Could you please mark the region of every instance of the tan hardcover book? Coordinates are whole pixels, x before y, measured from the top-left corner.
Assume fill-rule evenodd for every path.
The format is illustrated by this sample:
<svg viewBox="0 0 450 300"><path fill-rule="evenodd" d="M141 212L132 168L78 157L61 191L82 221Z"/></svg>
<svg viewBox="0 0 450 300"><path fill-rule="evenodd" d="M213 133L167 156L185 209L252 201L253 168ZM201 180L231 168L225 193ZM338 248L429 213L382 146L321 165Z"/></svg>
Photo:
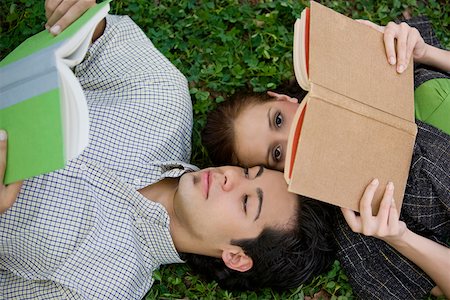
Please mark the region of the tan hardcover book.
<svg viewBox="0 0 450 300"><path fill-rule="evenodd" d="M290 191L336 205L359 211L359 202L367 185L376 177L381 181L373 205L374 212L377 212L387 181L393 181L395 188L394 200L400 210L409 171L417 127L414 121L413 71L411 62L402 75L397 73L394 66L389 65L386 58L382 33L342 15L311 0L309 12L301 15L309 17L304 20L298 20L294 31L294 63L297 80L307 77L309 93L299 107L292 125L288 142L285 169L285 178L289 185ZM309 49L300 49L309 45Z"/></svg>

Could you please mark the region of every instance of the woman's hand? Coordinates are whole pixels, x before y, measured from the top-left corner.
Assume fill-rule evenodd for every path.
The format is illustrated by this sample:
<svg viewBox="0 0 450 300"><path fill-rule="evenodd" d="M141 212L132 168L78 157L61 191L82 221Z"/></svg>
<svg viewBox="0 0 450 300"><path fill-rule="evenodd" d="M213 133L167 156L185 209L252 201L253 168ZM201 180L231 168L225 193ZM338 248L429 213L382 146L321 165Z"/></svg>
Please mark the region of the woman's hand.
<svg viewBox="0 0 450 300"><path fill-rule="evenodd" d="M408 66L411 56L413 57L415 62L431 66L450 73L450 51L441 49L427 44L425 43L418 30L405 23L397 24L393 22L388 23L387 26L380 26L366 20L355 20L361 23L373 28L380 32L384 33L384 43L388 62L392 65L396 65L396 69L398 73L402 73Z"/></svg>
<svg viewBox="0 0 450 300"><path fill-rule="evenodd" d="M407 229L406 224L399 220L399 214L393 200L394 187L392 183L388 183L383 196L377 216L372 216L372 200L379 183L376 179L368 185L360 202L360 214L358 217L355 212L349 209L341 208L343 214L350 228L355 232L378 238L386 242L424 271L438 285L431 291L435 295L445 294L446 298L450 296L450 277L448 271L450 268L450 249L415 233Z"/></svg>
<svg viewBox="0 0 450 300"><path fill-rule="evenodd" d="M88 9L96 4L96 0L45 0L45 7L47 22L45 26L48 31L54 35L58 34L66 28L83 14Z"/></svg>
<svg viewBox="0 0 450 300"><path fill-rule="evenodd" d="M399 214L394 202L393 196L394 192L394 186L392 182L387 184L379 209L377 216L372 216L372 201L379 184L378 180L374 179L366 188L360 203L360 214L358 217L355 212L346 208L340 208L349 226L354 232L363 234L367 236L373 236L386 241L391 242L402 238L407 229L405 223L399 220Z"/></svg>
<svg viewBox="0 0 450 300"><path fill-rule="evenodd" d="M409 26L408 24L403 22L399 24L390 21L386 26L381 26L366 20L356 20L359 22L375 29L380 32L384 33L384 41L385 49L388 61L391 65L396 65L397 73L402 73L408 66L411 56L416 60L419 60L425 56L428 45L424 41L417 29Z"/></svg>
<svg viewBox="0 0 450 300"><path fill-rule="evenodd" d="M0 130L0 214L4 213L7 210L13 205L20 191L22 185L22 181L18 182L5 186L3 183L4 175L6 167L6 162L7 140L7 135L4 130Z"/></svg>

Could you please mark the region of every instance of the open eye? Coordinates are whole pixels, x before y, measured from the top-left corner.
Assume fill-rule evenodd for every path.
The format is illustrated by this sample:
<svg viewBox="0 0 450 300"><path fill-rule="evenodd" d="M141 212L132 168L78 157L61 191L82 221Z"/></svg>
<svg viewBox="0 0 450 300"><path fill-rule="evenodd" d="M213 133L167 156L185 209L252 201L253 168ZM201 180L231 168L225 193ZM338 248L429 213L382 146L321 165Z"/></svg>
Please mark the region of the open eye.
<svg viewBox="0 0 450 300"><path fill-rule="evenodd" d="M279 161L281 160L282 152L281 146L279 145L274 148L273 148L272 152L272 156L274 160L278 162Z"/></svg>
<svg viewBox="0 0 450 300"><path fill-rule="evenodd" d="M245 213L247 213L247 209L248 195L244 195L242 203L243 203L243 209Z"/></svg>
<svg viewBox="0 0 450 300"><path fill-rule="evenodd" d="M274 119L274 123L276 127L280 128L283 122L283 117L281 113L279 112L278 111L275 115Z"/></svg>

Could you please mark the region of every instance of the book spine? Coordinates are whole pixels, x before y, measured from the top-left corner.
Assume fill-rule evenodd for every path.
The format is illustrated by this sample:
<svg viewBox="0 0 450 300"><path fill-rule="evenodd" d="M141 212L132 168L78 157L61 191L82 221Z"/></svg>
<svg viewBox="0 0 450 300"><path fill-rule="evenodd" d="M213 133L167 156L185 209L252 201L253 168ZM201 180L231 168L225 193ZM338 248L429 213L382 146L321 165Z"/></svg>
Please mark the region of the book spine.
<svg viewBox="0 0 450 300"><path fill-rule="evenodd" d="M406 120L388 112L389 111L384 111L368 105L357 100L335 92L315 83L311 83L311 89L309 94L311 98L317 98L323 101L354 113L377 121L407 133L412 136L416 136L417 132L417 125L413 122ZM392 99L394 102L396 99Z"/></svg>
<svg viewBox="0 0 450 300"><path fill-rule="evenodd" d="M7 65L0 69L0 109L6 108L38 95L39 95L59 87L56 65L56 60L54 52L56 48L60 46L60 42L48 48L42 50L31 56L26 57L20 60Z"/></svg>

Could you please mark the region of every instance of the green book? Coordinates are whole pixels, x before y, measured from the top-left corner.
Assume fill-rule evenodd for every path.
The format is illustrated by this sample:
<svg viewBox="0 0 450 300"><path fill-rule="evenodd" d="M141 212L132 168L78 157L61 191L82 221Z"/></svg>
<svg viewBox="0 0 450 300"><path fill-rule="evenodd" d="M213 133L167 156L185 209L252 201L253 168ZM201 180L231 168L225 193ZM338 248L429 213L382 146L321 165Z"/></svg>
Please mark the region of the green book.
<svg viewBox="0 0 450 300"><path fill-rule="evenodd" d="M97 25L107 14L109 10L109 0L98 4L87 11L77 20L56 37L52 36L49 32L43 31L27 39L0 62L0 128L6 130L8 134L8 144L7 161L4 179L4 184L10 183L63 168L67 161L79 155L88 144L89 132L89 118L87 105L84 93L79 82L73 73L71 69L82 61L91 42L93 33Z"/></svg>

